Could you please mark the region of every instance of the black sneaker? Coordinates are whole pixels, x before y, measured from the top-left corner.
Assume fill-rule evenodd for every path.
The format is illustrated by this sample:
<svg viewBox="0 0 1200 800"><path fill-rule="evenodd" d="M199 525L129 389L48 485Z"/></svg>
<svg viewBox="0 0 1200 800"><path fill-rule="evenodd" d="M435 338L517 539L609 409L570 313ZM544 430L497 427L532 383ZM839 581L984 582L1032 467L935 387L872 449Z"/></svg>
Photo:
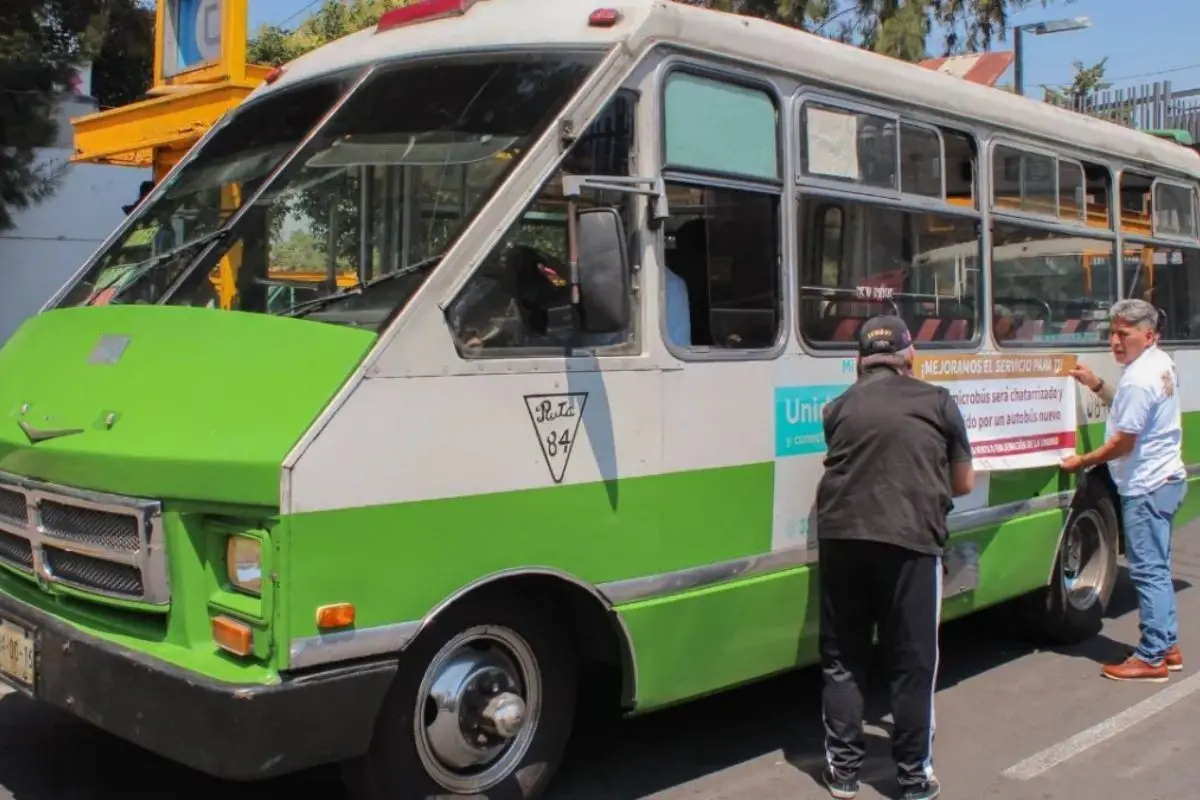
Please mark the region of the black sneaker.
<svg viewBox="0 0 1200 800"><path fill-rule="evenodd" d="M842 779L837 777L833 774L832 770L827 767L822 774L822 779L832 797L842 800L852 800L857 796L859 789L859 783L857 779Z"/></svg>
<svg viewBox="0 0 1200 800"><path fill-rule="evenodd" d="M940 785L936 778L932 778L921 785L905 788L901 796L902 800L933 800L940 795Z"/></svg>

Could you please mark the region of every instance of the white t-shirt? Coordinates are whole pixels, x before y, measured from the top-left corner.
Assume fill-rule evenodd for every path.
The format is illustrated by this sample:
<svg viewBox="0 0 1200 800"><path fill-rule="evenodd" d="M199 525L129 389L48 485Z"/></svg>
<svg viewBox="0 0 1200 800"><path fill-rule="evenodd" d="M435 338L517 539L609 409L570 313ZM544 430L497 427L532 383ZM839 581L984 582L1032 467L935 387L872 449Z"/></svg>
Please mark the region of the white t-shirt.
<svg viewBox="0 0 1200 800"><path fill-rule="evenodd" d="M1182 433L1178 370L1169 355L1153 345L1126 368L1119 382L1107 422L1106 440L1119 432L1137 435L1137 444L1128 455L1110 462L1110 472L1121 496L1147 495L1170 480L1182 480L1187 476L1181 454Z"/></svg>
<svg viewBox="0 0 1200 800"><path fill-rule="evenodd" d="M682 278L670 269L665 269L666 288L666 326L668 336L671 342L680 347L691 347L690 312L690 307L687 284Z"/></svg>

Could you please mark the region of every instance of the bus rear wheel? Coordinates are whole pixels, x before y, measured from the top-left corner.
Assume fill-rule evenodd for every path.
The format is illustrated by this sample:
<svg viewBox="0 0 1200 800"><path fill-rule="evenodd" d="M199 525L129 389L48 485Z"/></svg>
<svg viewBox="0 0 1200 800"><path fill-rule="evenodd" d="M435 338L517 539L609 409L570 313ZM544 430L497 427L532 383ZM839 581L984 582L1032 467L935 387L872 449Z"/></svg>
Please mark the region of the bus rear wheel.
<svg viewBox="0 0 1200 800"><path fill-rule="evenodd" d="M559 767L574 720L577 688L575 659L565 637L541 611L515 598L489 593L489 597L470 598L442 613L400 658L400 670L384 701L367 755L342 766L347 787L355 800L431 800L458 796L483 800L531 800L541 794Z"/></svg>
<svg viewBox="0 0 1200 800"><path fill-rule="evenodd" d="M1074 644L1095 636L1102 628L1104 614L1116 584L1119 528L1116 506L1111 496L1100 488L1088 493L1083 503L1073 510L1061 540L1051 583L1046 587L1024 598L1024 617L1037 639L1053 644Z"/></svg>

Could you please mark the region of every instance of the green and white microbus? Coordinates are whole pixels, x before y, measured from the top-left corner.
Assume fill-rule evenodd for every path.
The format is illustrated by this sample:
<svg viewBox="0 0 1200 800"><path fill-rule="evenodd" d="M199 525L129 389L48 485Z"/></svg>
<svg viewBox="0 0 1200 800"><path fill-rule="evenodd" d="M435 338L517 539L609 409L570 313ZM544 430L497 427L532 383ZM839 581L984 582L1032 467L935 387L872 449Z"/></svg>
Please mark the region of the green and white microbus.
<svg viewBox="0 0 1200 800"><path fill-rule="evenodd" d="M627 0L611 9L586 0L424 0L291 63L212 129L64 288L0 350L0 668L5 683L165 756L217 776L250 780L340 762L360 798L536 797L552 779L581 706L645 712L813 662L816 656L814 491L822 469L820 407L854 380L854 332L868 316L890 309L906 317L923 354L1018 364L1035 354L1075 355L1112 382L1106 311L1119 296L1153 296L1182 376L1186 461L1198 463L1200 259L1195 203L1200 156L1176 144L765 22L658 0ZM1049 462L985 472L952 512L944 588L946 620L1009 601L1029 631L1058 640L1091 636L1112 590L1120 541L1114 494L1103 469L1078 485ZM1069 446L1094 446L1103 434L1103 410L1071 387ZM123 245L134 232L170 225L178 246L131 263ZM288 271L328 275L302 292L277 290ZM232 267L233 307L217 302L212 275ZM1144 254L1135 271L1111 267L1132 250Z"/></svg>

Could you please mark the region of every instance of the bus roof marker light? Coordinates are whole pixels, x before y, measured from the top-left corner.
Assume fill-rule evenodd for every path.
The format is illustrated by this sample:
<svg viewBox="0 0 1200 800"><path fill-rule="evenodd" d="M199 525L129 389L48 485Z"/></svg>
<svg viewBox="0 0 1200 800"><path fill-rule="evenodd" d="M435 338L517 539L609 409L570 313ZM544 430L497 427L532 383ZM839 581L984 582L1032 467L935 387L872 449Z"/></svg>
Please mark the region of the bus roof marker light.
<svg viewBox="0 0 1200 800"><path fill-rule="evenodd" d="M284 66L277 66L270 71L264 78L264 83L270 85L276 82L284 73Z"/></svg>
<svg viewBox="0 0 1200 800"><path fill-rule="evenodd" d="M398 7L382 15L376 27L376 33L417 23L464 15L479 0L420 0L418 2Z"/></svg>
<svg viewBox="0 0 1200 800"><path fill-rule="evenodd" d="M588 23L589 27L596 27L607 28L612 27L620 21L621 15L620 10L613 8L601 8L593 11L589 16Z"/></svg>

